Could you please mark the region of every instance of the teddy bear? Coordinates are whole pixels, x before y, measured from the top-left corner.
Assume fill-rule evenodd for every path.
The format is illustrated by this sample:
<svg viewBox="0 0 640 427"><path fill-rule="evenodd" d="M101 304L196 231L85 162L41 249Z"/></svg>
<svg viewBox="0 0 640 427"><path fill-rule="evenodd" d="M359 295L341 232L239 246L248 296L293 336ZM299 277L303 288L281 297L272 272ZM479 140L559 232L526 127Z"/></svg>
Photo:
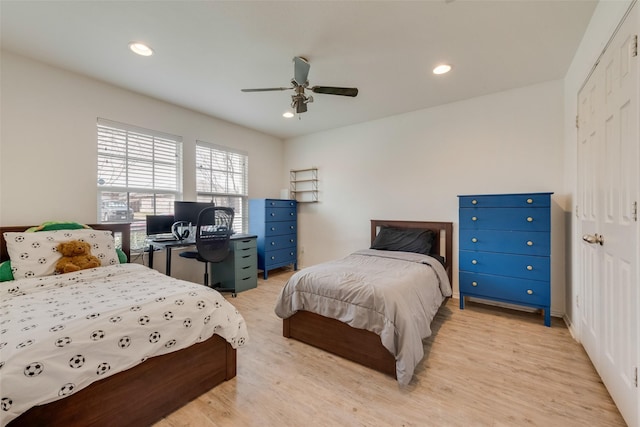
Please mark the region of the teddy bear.
<svg viewBox="0 0 640 427"><path fill-rule="evenodd" d="M55 269L56 273L67 273L85 269L93 268L101 266L101 263L99 259L91 254L91 247L89 243L78 240L72 240L70 241L60 243L57 247L58 252L62 255L61 259L57 261Z"/></svg>

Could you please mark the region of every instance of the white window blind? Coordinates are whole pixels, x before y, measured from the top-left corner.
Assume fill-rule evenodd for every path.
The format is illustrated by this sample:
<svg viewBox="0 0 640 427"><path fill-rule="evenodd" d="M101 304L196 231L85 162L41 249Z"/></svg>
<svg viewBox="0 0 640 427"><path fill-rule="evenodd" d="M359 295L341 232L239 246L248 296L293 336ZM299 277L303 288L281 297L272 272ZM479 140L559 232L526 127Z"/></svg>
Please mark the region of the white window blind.
<svg viewBox="0 0 640 427"><path fill-rule="evenodd" d="M97 125L98 168L98 202L99 222L132 222L132 248L143 248L146 235L146 215L173 214L173 201L181 199L182 189L182 137L98 118Z"/></svg>
<svg viewBox="0 0 640 427"><path fill-rule="evenodd" d="M218 206L226 206L234 208L235 212L234 225L234 230L239 233L248 231L248 155L240 151L196 140L196 187L198 201L207 202L213 202Z"/></svg>

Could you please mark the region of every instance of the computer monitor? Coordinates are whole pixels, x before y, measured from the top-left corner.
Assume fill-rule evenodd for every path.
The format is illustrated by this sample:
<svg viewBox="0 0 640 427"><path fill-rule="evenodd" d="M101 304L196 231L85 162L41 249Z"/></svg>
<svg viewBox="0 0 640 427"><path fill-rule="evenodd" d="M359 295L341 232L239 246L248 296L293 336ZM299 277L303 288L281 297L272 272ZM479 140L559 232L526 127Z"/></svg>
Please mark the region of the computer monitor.
<svg viewBox="0 0 640 427"><path fill-rule="evenodd" d="M183 221L189 223L193 226L197 226L198 216L200 211L206 208L215 206L215 204L211 202L197 202L175 201L174 204L174 215L175 221Z"/></svg>
<svg viewBox="0 0 640 427"><path fill-rule="evenodd" d="M172 226L175 222L174 215L146 215L146 233L148 236L152 236L172 233Z"/></svg>

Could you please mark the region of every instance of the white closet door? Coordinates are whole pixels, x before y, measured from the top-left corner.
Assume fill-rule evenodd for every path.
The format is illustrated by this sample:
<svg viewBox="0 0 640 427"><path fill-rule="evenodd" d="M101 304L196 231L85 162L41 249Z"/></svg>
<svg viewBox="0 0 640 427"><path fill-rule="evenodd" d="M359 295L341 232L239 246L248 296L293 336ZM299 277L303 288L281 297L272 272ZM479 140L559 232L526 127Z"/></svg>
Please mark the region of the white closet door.
<svg viewBox="0 0 640 427"><path fill-rule="evenodd" d="M640 147L638 99L638 60L636 43L638 30L638 7L634 6L631 12L619 28L579 96L579 190L578 213L582 240L578 251L580 262L580 336L583 344L622 415L630 427L639 425L639 395L637 386L638 346L638 311L640 307L638 264L639 230L636 211L640 190Z"/></svg>

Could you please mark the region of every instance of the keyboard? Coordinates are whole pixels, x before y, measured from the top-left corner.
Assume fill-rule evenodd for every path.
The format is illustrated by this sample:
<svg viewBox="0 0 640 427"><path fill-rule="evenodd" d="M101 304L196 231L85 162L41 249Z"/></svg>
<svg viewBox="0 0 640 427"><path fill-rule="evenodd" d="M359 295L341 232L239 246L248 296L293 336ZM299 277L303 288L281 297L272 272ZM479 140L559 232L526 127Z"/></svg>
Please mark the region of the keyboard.
<svg viewBox="0 0 640 427"><path fill-rule="evenodd" d="M157 243L163 243L174 242L179 241L174 237L170 238L158 238L152 239L152 242Z"/></svg>

